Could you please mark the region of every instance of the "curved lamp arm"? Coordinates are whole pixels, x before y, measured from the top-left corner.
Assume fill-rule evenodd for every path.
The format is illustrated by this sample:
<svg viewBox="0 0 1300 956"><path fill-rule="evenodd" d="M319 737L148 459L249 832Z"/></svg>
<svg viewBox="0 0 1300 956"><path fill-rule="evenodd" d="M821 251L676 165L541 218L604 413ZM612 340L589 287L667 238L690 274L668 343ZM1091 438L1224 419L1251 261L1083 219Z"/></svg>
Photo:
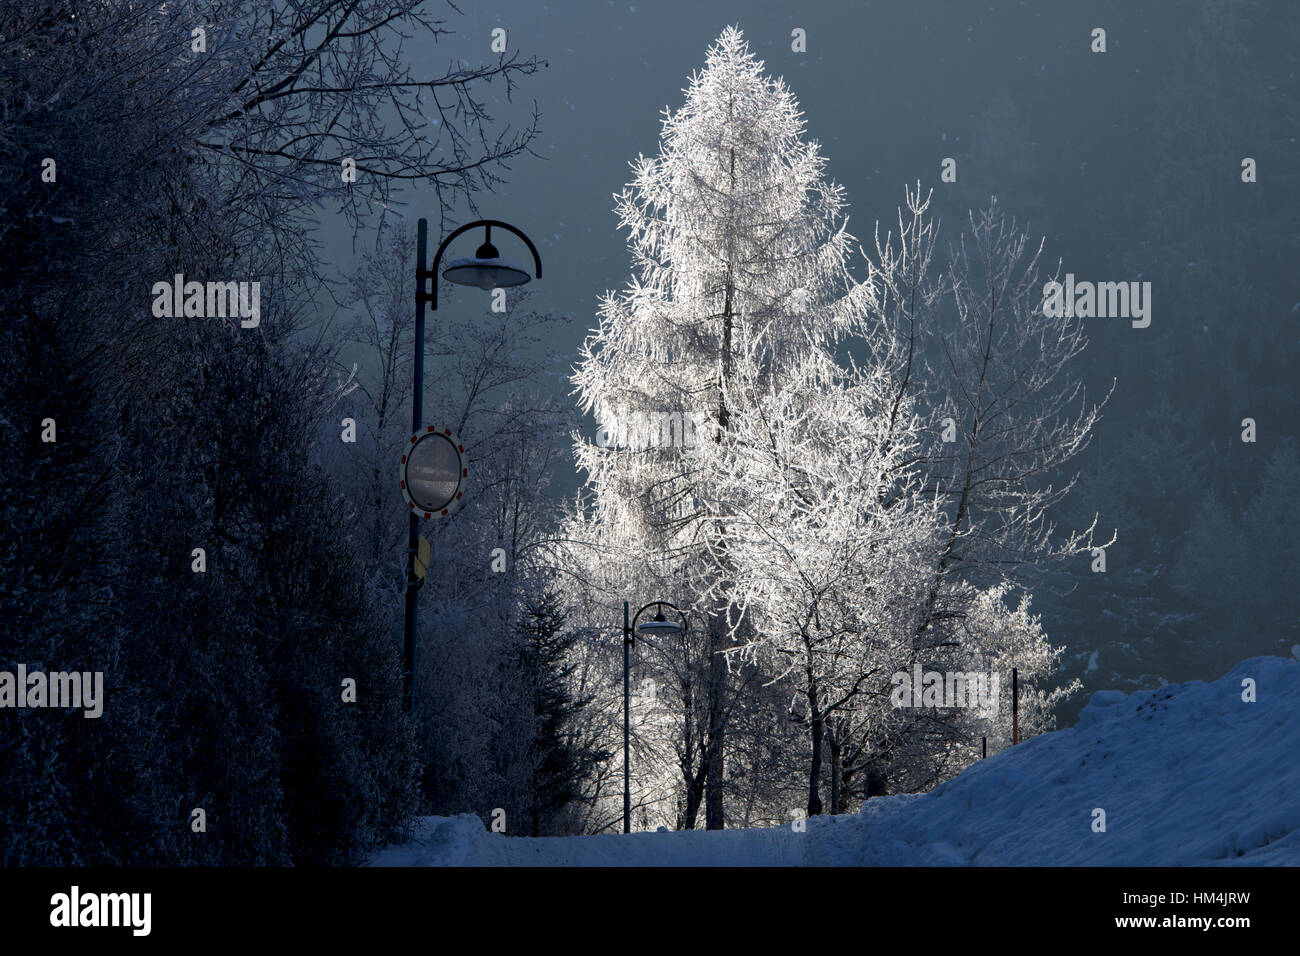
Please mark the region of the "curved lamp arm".
<svg viewBox="0 0 1300 956"><path fill-rule="evenodd" d="M430 301L433 310L437 310L437 269L445 250L452 241L466 231L483 226L486 232L485 241L490 242L491 227L495 226L506 230L521 238L532 254L538 280L542 275L542 266L539 254L533 242L519 229L505 222L496 220L477 220L458 227L443 240L437 250L431 268L425 269L422 262L417 264L417 301ZM424 280L433 278L432 291L428 293L424 292ZM423 231L426 227L424 220L420 220L419 228Z"/></svg>

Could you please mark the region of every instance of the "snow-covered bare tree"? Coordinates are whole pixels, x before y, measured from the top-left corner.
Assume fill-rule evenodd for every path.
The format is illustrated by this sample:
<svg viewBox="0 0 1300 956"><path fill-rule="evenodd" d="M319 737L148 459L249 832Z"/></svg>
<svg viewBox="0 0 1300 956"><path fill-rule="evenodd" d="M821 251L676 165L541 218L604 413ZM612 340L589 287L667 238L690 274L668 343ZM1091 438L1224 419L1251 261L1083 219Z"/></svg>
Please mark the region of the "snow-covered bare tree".
<svg viewBox="0 0 1300 956"><path fill-rule="evenodd" d="M437 45L455 26L424 0L318 0L272 5L248 0L221 6L182 0L149 15L168 33L189 41L192 28L199 24L206 34L204 53L183 57L179 66L207 99L185 131L188 144L221 170L234 218L254 236L269 228L294 251L305 251L308 221L319 204L335 205L356 223L389 208L404 182L431 187L439 228L462 202L473 210L476 194L500 184L509 161L527 153L537 130L537 114L519 129L493 120L485 105L486 87L496 83L509 100L521 79L541 67L541 61L510 50L483 64L457 60L436 76L417 77L409 62L415 45ZM454 4L447 3L445 13L460 14Z"/></svg>
<svg viewBox="0 0 1300 956"><path fill-rule="evenodd" d="M900 641L926 594L915 583L925 579L925 565L937 536L935 500L924 497L919 475L905 471L900 462L916 448L915 438L888 441L891 401L887 377L874 370L822 368L797 365L785 380L754 402L754 414L731 430L725 470L717 484L729 522L728 552L735 570L730 598L751 616L745 631L752 636L735 655L770 654L775 680L788 680L799 696L796 707L809 729L807 813L822 813L820 787L827 722L879 695L889 676L906 663L908 642Z"/></svg>
<svg viewBox="0 0 1300 956"><path fill-rule="evenodd" d="M1088 403L1076 361L1087 344L1082 319L1073 315L1055 316L1042 308L1045 282L1039 267L1040 251L993 202L982 212L974 213L942 276L934 276L931 266L937 231L918 188L907 192L907 213L899 212L899 238L877 236L869 281L873 289L872 311L904 345L888 369L900 403L910 397L926 420L920 464L942 504L944 531L931 592L938 600L938 577L953 571L991 584L1000 581L1023 583L1022 573L1089 550L1095 543L1092 525L1058 537L1051 510L1067 496L1074 482L1064 469L1088 445L1102 405ZM919 621L918 641L936 621L929 612Z"/></svg>
<svg viewBox="0 0 1300 956"><path fill-rule="evenodd" d="M867 282L871 290L871 311L885 345L868 350L891 395L882 442L887 449L904 442L906 451L888 465L899 483L882 491L885 511L915 508L907 491L918 474L935 522L914 585L925 581L903 647L909 665L957 667L975 651L997 657L1012 635L1024 631L1022 606L1007 607L1002 600L1014 586L1025 587L1046 567L1107 542L1094 541L1092 525L1058 535L1052 514L1074 484L1065 468L1088 445L1100 408L1087 402L1076 362L1086 343L1080 318L1050 314L1042 308L1044 283L1038 267L1040 252L993 201L988 209L970 216L969 227L942 272L933 267L937 229L918 187L907 191L905 210L900 210L897 236L877 234ZM919 712L910 720L882 719L855 744L839 739L835 746L857 748L878 769L882 753L936 753L935 740L961 732L960 723ZM1022 641L1025 658L1052 654L1044 642ZM915 730L931 741L919 748L904 742ZM1058 692L1039 689L1054 702ZM1001 627L986 623L1000 615Z"/></svg>

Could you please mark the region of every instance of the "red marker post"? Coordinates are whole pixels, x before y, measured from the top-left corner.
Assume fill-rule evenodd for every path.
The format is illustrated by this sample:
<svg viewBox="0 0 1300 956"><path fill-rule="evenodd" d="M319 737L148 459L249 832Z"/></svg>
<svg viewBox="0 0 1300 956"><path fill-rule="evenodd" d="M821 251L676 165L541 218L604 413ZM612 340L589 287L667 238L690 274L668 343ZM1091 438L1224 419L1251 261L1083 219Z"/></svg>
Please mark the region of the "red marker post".
<svg viewBox="0 0 1300 956"><path fill-rule="evenodd" d="M1013 745L1018 743L1018 671L1013 666Z"/></svg>

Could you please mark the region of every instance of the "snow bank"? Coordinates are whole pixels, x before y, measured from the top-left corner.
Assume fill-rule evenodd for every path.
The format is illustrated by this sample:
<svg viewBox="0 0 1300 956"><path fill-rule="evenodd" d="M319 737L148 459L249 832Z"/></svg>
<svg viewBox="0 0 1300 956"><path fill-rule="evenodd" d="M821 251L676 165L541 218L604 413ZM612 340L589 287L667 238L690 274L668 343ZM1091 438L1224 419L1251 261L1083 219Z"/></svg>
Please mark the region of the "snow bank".
<svg viewBox="0 0 1300 956"><path fill-rule="evenodd" d="M1225 677L1210 683L1196 681L1128 695L1108 690L1094 694L1075 727L1040 736L981 761L928 795L873 798L859 815L810 819L805 833L783 828L537 839L513 838L487 832L477 817L425 818L410 842L385 849L370 861L377 865L1300 865L1300 662L1262 656L1241 663ZM1105 832L1094 831L1097 809L1105 811ZM1253 681L1255 702L1243 701L1247 681Z"/></svg>

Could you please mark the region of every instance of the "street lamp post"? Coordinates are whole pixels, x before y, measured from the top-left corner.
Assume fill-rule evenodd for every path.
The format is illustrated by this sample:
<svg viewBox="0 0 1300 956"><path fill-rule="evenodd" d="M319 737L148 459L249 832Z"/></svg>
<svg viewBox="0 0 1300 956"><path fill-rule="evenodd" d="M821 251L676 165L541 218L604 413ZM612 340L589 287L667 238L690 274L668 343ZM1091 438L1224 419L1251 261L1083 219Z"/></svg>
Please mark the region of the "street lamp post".
<svg viewBox="0 0 1300 956"><path fill-rule="evenodd" d="M687 618L674 604L662 601L653 601L640 608L629 622L629 603L624 601L623 679L624 689L624 721L623 725L624 759L623 833L630 833L631 806L630 801L630 650L634 642L634 632L639 629L642 634L679 633L687 630ZM655 617L637 627L636 623L642 613L652 607L656 608ZM667 621L662 613L665 606L681 616L681 623Z"/></svg>
<svg viewBox="0 0 1300 956"><path fill-rule="evenodd" d="M542 275L541 259L533 242L517 228L499 220L479 220L460 226L442 241L429 268L425 267L427 251L427 219L418 220L417 243L412 420L412 433L417 436L421 432L424 360L425 302L436 312L438 295L437 270L445 250L452 241L466 231L482 226L485 231L485 239L473 258L452 260L443 274L448 281L488 290L525 284L531 278L522 266L501 256L491 241L491 232L494 227L511 232L524 241L533 257L537 279ZM404 673L403 706L409 712L412 705L418 590L424 579L416 574L416 559L419 543L419 514L413 509L409 519L403 650ZM431 279L432 283L426 292L426 282Z"/></svg>

